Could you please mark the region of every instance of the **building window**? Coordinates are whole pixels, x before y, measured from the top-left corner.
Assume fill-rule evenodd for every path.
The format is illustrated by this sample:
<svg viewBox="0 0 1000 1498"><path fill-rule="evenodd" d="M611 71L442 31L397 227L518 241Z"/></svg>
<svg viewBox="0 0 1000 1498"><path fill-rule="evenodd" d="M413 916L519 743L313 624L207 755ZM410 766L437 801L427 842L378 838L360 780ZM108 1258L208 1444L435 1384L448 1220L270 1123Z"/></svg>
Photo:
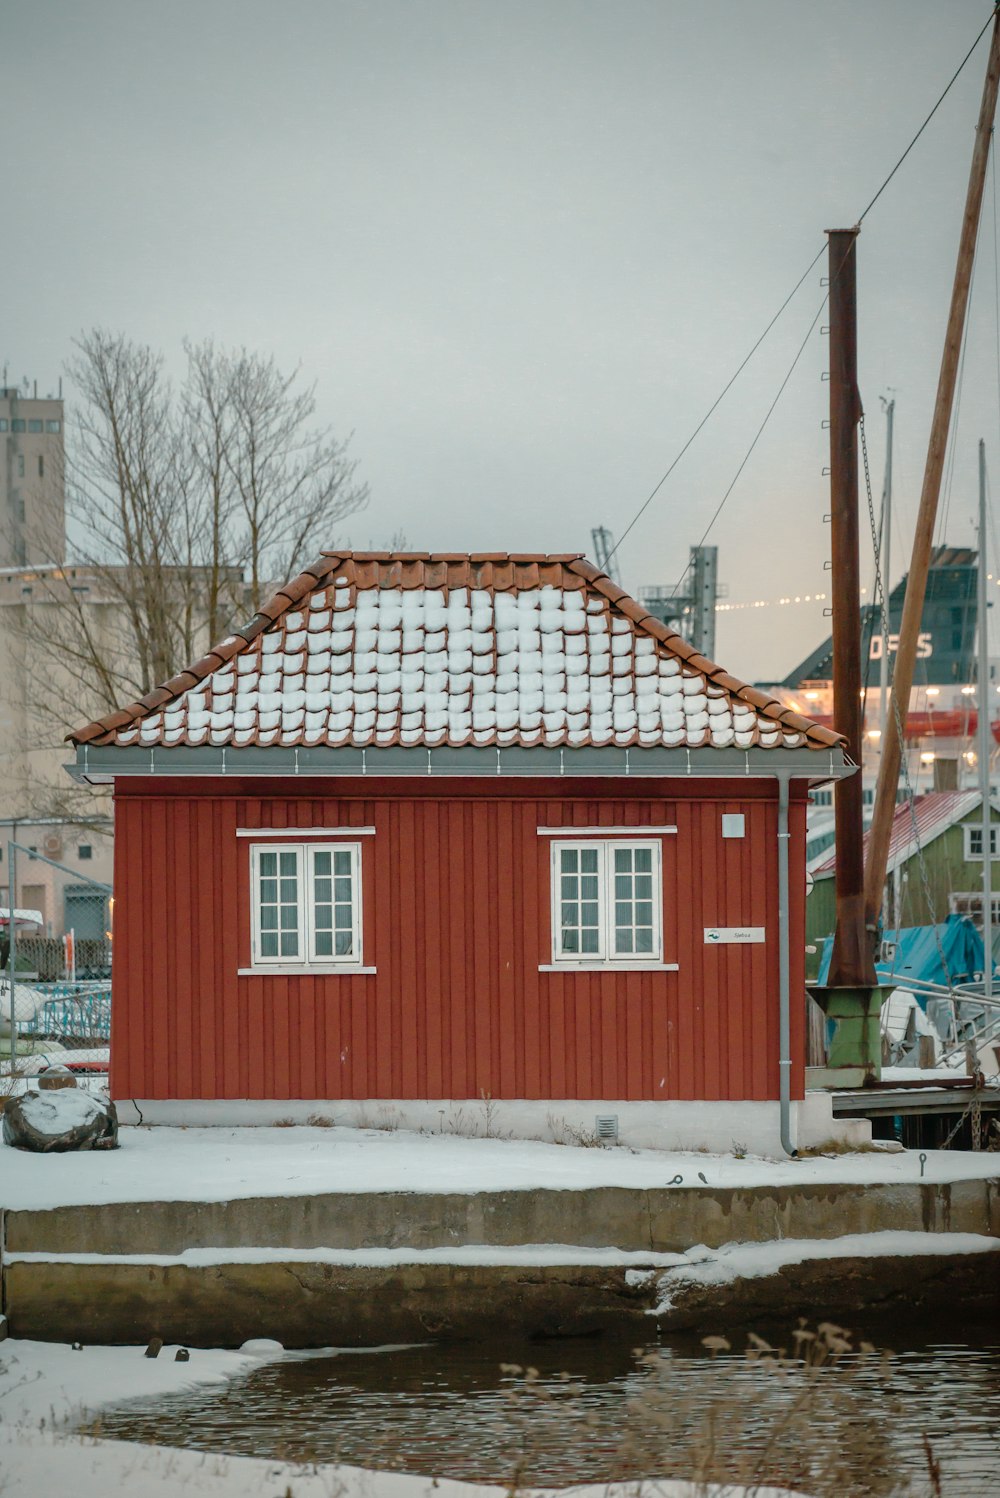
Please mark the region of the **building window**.
<svg viewBox="0 0 1000 1498"><path fill-rule="evenodd" d="M662 959L662 884L660 843L651 841L637 842L602 841L573 843L557 842L552 845L553 933L553 962L561 964L626 963L659 963Z"/></svg>
<svg viewBox="0 0 1000 1498"><path fill-rule="evenodd" d="M92 845L79 845L78 850L78 856L81 861L90 861L92 858Z"/></svg>
<svg viewBox="0 0 1000 1498"><path fill-rule="evenodd" d="M14 433L24 433L26 428L24 419L14 418L11 421L11 431Z"/></svg>
<svg viewBox="0 0 1000 1498"><path fill-rule="evenodd" d="M252 958L254 967L281 966L327 968L360 966L362 958L360 844L342 842L327 844L251 846L252 934Z"/></svg>
<svg viewBox="0 0 1000 1498"><path fill-rule="evenodd" d="M40 419L28 419L28 429L29 433L41 433L43 430L43 421Z"/></svg>
<svg viewBox="0 0 1000 1498"><path fill-rule="evenodd" d="M967 917L972 920L978 929L982 930L983 921L984 898L982 892L953 892L949 897L949 907L952 913ZM991 926L994 931L1000 929L1000 894L992 894L991 899Z"/></svg>
<svg viewBox="0 0 1000 1498"><path fill-rule="evenodd" d="M17 464L18 462L18 477L23 478L25 475L25 469L24 454L18 454Z"/></svg>
<svg viewBox="0 0 1000 1498"><path fill-rule="evenodd" d="M6 433L9 429L8 418L0 418L0 433Z"/></svg>
<svg viewBox="0 0 1000 1498"><path fill-rule="evenodd" d="M61 430L61 421L57 419L48 419L45 423L45 430L47 433L58 434Z"/></svg>
<svg viewBox="0 0 1000 1498"><path fill-rule="evenodd" d="M42 455L39 455L38 460L38 477L44 477L44 459Z"/></svg>
<svg viewBox="0 0 1000 1498"><path fill-rule="evenodd" d="M963 828L965 843L965 860L983 860L983 830L981 826L967 825ZM990 846L990 856L995 858L998 848L998 825L991 825L990 830L989 842Z"/></svg>
<svg viewBox="0 0 1000 1498"><path fill-rule="evenodd" d="M814 805L819 806L832 806L833 802L833 793L831 788L820 788L812 792L811 800Z"/></svg>

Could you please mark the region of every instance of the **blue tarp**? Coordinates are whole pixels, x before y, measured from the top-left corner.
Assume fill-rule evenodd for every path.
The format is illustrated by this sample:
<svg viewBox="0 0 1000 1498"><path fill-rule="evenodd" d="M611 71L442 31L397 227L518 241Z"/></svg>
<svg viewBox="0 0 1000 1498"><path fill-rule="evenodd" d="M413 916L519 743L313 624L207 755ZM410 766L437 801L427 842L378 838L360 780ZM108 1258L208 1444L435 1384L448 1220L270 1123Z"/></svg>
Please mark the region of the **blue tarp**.
<svg viewBox="0 0 1000 1498"><path fill-rule="evenodd" d="M907 981L919 980L942 985L968 983L984 972L985 960L982 936L969 918L952 913L942 924L884 931L884 943L896 943L895 959L875 966L880 983L887 986L894 983L905 987ZM819 985L825 984L831 959L833 937L825 938L818 978ZM948 971L942 967L942 953Z"/></svg>

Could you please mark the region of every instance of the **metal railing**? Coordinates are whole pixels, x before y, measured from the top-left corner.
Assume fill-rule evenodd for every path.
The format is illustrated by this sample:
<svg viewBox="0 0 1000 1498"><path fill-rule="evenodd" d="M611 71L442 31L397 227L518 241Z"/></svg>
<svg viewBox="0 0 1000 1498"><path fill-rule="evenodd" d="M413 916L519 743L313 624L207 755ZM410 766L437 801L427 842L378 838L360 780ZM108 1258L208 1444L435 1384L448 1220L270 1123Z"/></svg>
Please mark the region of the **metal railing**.
<svg viewBox="0 0 1000 1498"><path fill-rule="evenodd" d="M110 1043L111 997L111 887L15 841L7 842L10 886L7 937L0 936L0 1063L7 1063L11 1077L23 1070L23 1063L43 1049L74 1051L89 1047L105 1053ZM44 864L71 878L62 884L66 933L56 937L19 932L18 889L17 867L19 854L30 862ZM24 925L26 912L22 911L19 924Z"/></svg>

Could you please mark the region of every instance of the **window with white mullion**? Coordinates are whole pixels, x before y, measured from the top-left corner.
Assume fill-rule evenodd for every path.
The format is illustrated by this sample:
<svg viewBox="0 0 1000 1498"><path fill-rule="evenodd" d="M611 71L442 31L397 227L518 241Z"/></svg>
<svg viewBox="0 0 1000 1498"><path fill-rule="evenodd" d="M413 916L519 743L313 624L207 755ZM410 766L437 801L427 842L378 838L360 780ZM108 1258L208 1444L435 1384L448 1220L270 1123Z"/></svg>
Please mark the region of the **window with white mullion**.
<svg viewBox="0 0 1000 1498"><path fill-rule="evenodd" d="M330 846L307 850L310 861L310 897L309 901L310 931L309 956L312 961L358 961L360 942L359 917L359 902L357 894L357 851L353 846L341 847Z"/></svg>
<svg viewBox="0 0 1000 1498"><path fill-rule="evenodd" d="M254 896L257 915L255 953L258 961L278 963L302 961L304 951L304 928L301 888L302 873L299 847L254 848Z"/></svg>
<svg viewBox="0 0 1000 1498"><path fill-rule="evenodd" d="M356 843L292 844L251 846L252 958L254 966L298 970L362 966L361 865L360 845Z"/></svg>
<svg viewBox="0 0 1000 1498"><path fill-rule="evenodd" d="M656 912L654 898L654 849L650 846L629 846L613 845L608 850L608 875L611 891L610 907L613 911L613 952L618 957L652 957L658 946Z"/></svg>
<svg viewBox="0 0 1000 1498"><path fill-rule="evenodd" d="M596 845L558 846L558 954L564 957L601 959L605 956L604 929L604 909L606 898L600 848Z"/></svg>
<svg viewBox="0 0 1000 1498"><path fill-rule="evenodd" d="M570 964L657 963L663 960L660 907L662 900L660 845L654 842L609 841L554 844L552 851L553 893L553 960Z"/></svg>

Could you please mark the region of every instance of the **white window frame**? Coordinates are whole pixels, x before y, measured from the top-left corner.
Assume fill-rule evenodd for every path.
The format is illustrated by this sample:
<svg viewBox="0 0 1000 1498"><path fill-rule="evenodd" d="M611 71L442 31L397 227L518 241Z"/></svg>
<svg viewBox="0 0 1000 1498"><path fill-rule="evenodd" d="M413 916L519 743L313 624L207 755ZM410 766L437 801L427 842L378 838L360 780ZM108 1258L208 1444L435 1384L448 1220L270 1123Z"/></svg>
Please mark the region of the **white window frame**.
<svg viewBox="0 0 1000 1498"><path fill-rule="evenodd" d="M983 830L981 824L965 824L963 827L965 860L981 862L984 858L981 835ZM990 857L995 858L1000 850L1000 822L990 822ZM973 834L979 834L981 846L979 852L973 851L972 844Z"/></svg>
<svg viewBox="0 0 1000 1498"><path fill-rule="evenodd" d="M250 844L251 968L239 970L241 974L262 972L307 974L375 971L363 966L363 888L361 843L344 839L294 842L269 841ZM315 905L315 861L313 855L318 852L341 853L347 852L351 855L352 903L352 953L341 956L334 954L316 954ZM260 905L259 892L261 855L291 853L296 855L298 957L264 954L261 949Z"/></svg>
<svg viewBox="0 0 1000 1498"><path fill-rule="evenodd" d="M961 914L971 919L978 929L983 930L984 892L980 891L954 891L949 896L949 909L951 913ZM994 929L1000 928L1000 891L994 890L991 895L991 924Z"/></svg>
<svg viewBox="0 0 1000 1498"><path fill-rule="evenodd" d="M616 836L617 837L553 837L550 847L551 962L540 966L541 971L562 971L677 970L677 964L663 961L663 871L662 842L659 837ZM649 953L615 953L611 950L614 926L614 852L621 849L651 851L653 887L653 950ZM584 851L597 850L599 855L598 884L599 949L597 953L563 953L560 949L561 915L561 855L566 850Z"/></svg>

